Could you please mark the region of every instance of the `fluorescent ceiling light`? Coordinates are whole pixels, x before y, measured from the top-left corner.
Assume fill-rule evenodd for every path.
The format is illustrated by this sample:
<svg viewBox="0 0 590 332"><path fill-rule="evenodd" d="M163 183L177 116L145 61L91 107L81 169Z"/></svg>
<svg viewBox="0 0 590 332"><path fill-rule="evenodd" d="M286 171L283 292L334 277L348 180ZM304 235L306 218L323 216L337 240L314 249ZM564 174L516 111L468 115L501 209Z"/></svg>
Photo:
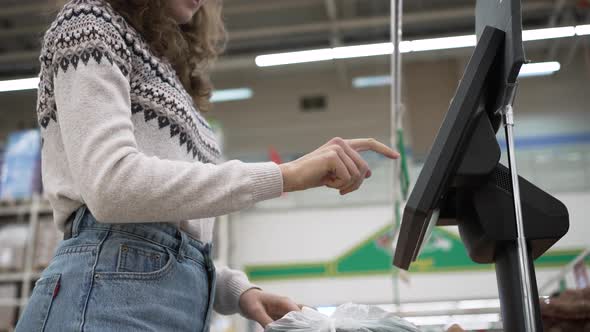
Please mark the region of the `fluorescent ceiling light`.
<svg viewBox="0 0 590 332"><path fill-rule="evenodd" d="M353 79L353 86L356 88L362 88L375 87L386 86L391 85L392 81L390 75L383 75L379 76L372 76L358 77Z"/></svg>
<svg viewBox="0 0 590 332"><path fill-rule="evenodd" d="M590 25L582 25L576 27L575 30L576 35L580 35L578 36L585 35L589 35L590 33Z"/></svg>
<svg viewBox="0 0 590 332"><path fill-rule="evenodd" d="M255 63L260 67L310 62L371 56L392 54L393 50L393 45L388 42L384 43L370 44L361 45L292 52L280 53L256 56ZM407 41L400 42L400 53L428 51L450 49L468 47L472 47L476 45L476 39L475 35L464 35L451 37L435 38ZM586 35L590 34L590 25L575 26L527 30L523 31L523 41L528 41L572 37L576 35Z"/></svg>
<svg viewBox="0 0 590 332"><path fill-rule="evenodd" d="M566 27L550 28L530 30L523 31L522 37L523 41L543 40L568 37L572 37L576 34L575 27L571 26Z"/></svg>
<svg viewBox="0 0 590 332"><path fill-rule="evenodd" d="M391 54L393 51L393 43L379 43L377 44L373 44L353 46L341 47L333 48L332 53L333 59L340 59L362 57L367 56L371 56Z"/></svg>
<svg viewBox="0 0 590 332"><path fill-rule="evenodd" d="M521 78L525 77L544 76L550 75L560 70L561 66L559 62L545 62L525 64L522 67L519 76ZM392 81L391 80L390 75L378 75L376 76L363 76L354 78L352 83L354 88L361 88L378 87L391 85Z"/></svg>
<svg viewBox="0 0 590 332"><path fill-rule="evenodd" d="M463 35L465 36L446 37L440 38L436 38L417 40L411 41L411 51L414 52L436 50L450 49L475 46L477 41L475 35Z"/></svg>
<svg viewBox="0 0 590 332"><path fill-rule="evenodd" d="M25 90L37 89L40 80L37 76L32 78L10 80L0 81L0 92L14 91Z"/></svg>
<svg viewBox="0 0 590 332"><path fill-rule="evenodd" d="M301 63L324 61L328 60L352 58L372 56L392 54L393 50L393 43L381 43L341 47L302 51L281 53L256 56L255 61L257 66L263 67ZM400 52L405 53L410 52L410 42L405 41L400 44Z"/></svg>
<svg viewBox="0 0 590 332"><path fill-rule="evenodd" d="M213 103L217 103L221 102L232 101L243 100L252 98L253 94L252 90L248 88L240 88L236 89L218 90L213 91L212 96L210 101Z"/></svg>
<svg viewBox="0 0 590 332"><path fill-rule="evenodd" d="M220 102L250 99L253 95L253 91L248 88L237 88L239 89L216 90L212 93L211 102L216 103ZM21 79L0 81L0 92L27 90L37 89L40 79L36 76L31 78L27 78Z"/></svg>
<svg viewBox="0 0 590 332"><path fill-rule="evenodd" d="M400 44L400 52L403 53L407 53L412 52L412 42L410 41L401 41Z"/></svg>
<svg viewBox="0 0 590 332"><path fill-rule="evenodd" d="M257 56L255 60L257 66L261 67L281 65L292 64L297 63L312 62L330 60L334 60L334 53L332 48L325 48L327 49L322 49L303 51L283 53L274 54Z"/></svg>
<svg viewBox="0 0 590 332"><path fill-rule="evenodd" d="M538 63L534 63L528 64L523 65L520 71L519 77L524 77L545 76L550 75L560 70L561 67L559 62L542 62Z"/></svg>

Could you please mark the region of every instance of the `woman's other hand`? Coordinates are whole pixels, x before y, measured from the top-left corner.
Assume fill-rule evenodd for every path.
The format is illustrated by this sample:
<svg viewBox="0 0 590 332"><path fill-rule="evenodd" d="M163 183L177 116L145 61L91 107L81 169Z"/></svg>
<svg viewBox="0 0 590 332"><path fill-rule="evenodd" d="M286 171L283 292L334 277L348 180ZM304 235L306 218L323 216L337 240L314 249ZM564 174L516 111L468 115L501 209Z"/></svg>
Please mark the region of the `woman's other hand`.
<svg viewBox="0 0 590 332"><path fill-rule="evenodd" d="M371 172L366 161L360 156L359 152L366 151L373 151L391 159L399 158L399 154L385 145L372 138L362 139L350 139L334 138L316 150L294 161L279 165L283 174L284 192L290 192L325 186L339 190L341 195L347 194L358 189L366 178L370 177Z"/></svg>
<svg viewBox="0 0 590 332"><path fill-rule="evenodd" d="M253 288L243 293L240 297L239 304L242 314L247 318L256 321L265 328L270 323L281 318L288 313L292 311L297 311L301 310L300 306L287 297L280 296L262 291L259 289Z"/></svg>

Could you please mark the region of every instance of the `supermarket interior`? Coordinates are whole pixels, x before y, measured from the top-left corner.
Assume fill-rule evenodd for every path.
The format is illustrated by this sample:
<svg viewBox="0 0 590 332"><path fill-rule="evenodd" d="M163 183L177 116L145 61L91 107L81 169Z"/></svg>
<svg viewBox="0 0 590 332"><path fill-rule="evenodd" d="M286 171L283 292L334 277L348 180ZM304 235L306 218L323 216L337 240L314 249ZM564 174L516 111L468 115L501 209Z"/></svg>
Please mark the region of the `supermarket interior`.
<svg viewBox="0 0 590 332"><path fill-rule="evenodd" d="M107 61L92 52L76 57L75 51L119 30L101 32L100 27L78 28L91 17L116 26L115 13L125 0L74 0L65 5L52 0L1 0L0 5L0 331L33 331L19 321L28 305L43 306L39 330L58 331L55 320L67 319L55 301L68 296L66 271L43 303L31 300L47 278L44 269L56 269L56 250L64 254L64 219L65 203L89 206L89 213L104 197L91 191L120 185L93 183L108 178L125 159L115 160L136 136L134 164L121 165L115 179L139 185L116 198L147 205L129 207L130 215L125 217L125 207L132 204L109 199L123 219L134 221L154 210L154 218L193 215L193 219L214 217L212 258L219 272L223 266L242 272L257 289L318 311L300 313L310 326L292 331L508 331L505 283L500 281L497 242L491 260L477 262L477 246L492 240L484 236L473 243L464 220L468 198L457 199L453 222L411 233L409 214L418 189L425 191L440 172L447 190L459 164L474 129L467 129L452 147L451 136L459 134L452 112L482 111L490 115L501 163L528 181L520 189L525 230L519 229L520 200L513 201L513 181L508 179L509 208L484 197L489 211L508 216L510 239L531 264L533 294L526 294L525 265L515 269L513 295L526 313L527 299L534 301L522 321L536 321L526 331L590 331L590 220L585 210L590 202L590 0L243 0L169 1L194 5L197 12L216 5L227 31L226 47L209 69L213 87L208 111L199 112L203 90L183 91L186 86L178 67L155 85L156 75L144 74L158 61L158 50L141 51L156 55L141 65L136 45L121 53L117 40L124 44L130 34L113 37L92 50L105 54ZM346 145L350 139L373 138L400 153L394 160L374 151L349 152L365 160L370 171L358 189L343 195L328 185L314 185L287 193L287 173L277 165L298 165L297 184L304 182L304 164L337 137ZM513 127L488 102L500 88L495 73L513 53L488 65L485 77L477 77L482 41L505 33L487 34L476 28L483 3L513 10L514 34L521 38L525 57L514 77L518 84L513 102ZM564 209L563 232L527 256L528 231L541 227L544 210L529 201L530 183ZM209 322L211 332L291 331L263 324L242 307L232 311L214 310ZM271 169L282 178L283 191L272 194L271 181L256 183L255 204L239 204L251 184L240 165L257 165L259 172ZM166 117L165 108L173 105L180 89L196 114ZM136 92L143 83L161 89L162 111ZM223 153L217 163L197 150L200 141L214 139ZM407 269L400 267L402 249L395 245L419 246ZM77 303L84 311L80 330L92 330L92 296L89 304ZM131 96L118 112L106 109L121 100L122 94L106 95L114 86ZM228 307L224 285L218 273L215 300ZM151 192L169 196L170 206L154 207ZM152 139L179 141L172 128L180 130L180 152ZM71 46L67 23L81 34L78 45ZM167 1L136 1L137 6L164 8ZM217 214L181 206L201 204L200 198ZM206 42L189 51L192 55L210 52ZM217 187L217 192L187 188L198 184ZM427 211L433 227L441 207ZM188 23L179 27L174 38L185 38ZM269 316L278 322L299 317L291 312L285 318ZM503 52L512 39L493 44ZM145 100L155 110L136 111ZM443 171L442 159L447 158L454 169ZM142 331L167 330L139 324ZM163 40L164 49L182 46ZM328 178L336 177L336 166L330 166ZM446 192L436 191L440 202L446 201ZM182 161L165 161L183 153ZM260 182L274 175L259 173ZM48 54L47 47L65 48ZM64 87L89 94L68 93ZM483 149L473 160L484 160ZM104 112L103 117L82 112ZM194 134L185 130L211 130ZM161 190L144 190L152 184ZM58 36L47 43L50 32ZM514 138L504 128L514 128ZM64 178L45 178L63 173ZM106 72L111 67L118 76Z"/></svg>

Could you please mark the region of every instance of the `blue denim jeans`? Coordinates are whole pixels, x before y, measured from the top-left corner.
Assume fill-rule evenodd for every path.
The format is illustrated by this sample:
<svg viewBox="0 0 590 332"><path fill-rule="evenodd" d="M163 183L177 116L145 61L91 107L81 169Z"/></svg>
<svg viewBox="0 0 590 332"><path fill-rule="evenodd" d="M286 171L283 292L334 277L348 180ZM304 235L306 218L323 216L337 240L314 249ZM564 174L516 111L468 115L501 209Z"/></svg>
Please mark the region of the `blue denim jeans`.
<svg viewBox="0 0 590 332"><path fill-rule="evenodd" d="M77 331L208 331L209 321L214 296L215 270L210 256L211 246L190 238L174 226L166 223L120 224L98 223L86 206L82 206L76 213L72 223L72 237L61 242L51 262L35 285L29 303L20 318L16 328L16 332L41 331L58 331L62 332Z"/></svg>

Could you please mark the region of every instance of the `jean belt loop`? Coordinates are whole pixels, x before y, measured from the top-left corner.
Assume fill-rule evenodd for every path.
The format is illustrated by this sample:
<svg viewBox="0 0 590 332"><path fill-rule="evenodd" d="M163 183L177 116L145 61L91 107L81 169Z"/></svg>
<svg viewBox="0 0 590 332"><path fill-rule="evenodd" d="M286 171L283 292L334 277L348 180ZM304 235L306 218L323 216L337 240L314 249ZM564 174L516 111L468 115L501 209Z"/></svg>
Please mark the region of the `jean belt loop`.
<svg viewBox="0 0 590 332"><path fill-rule="evenodd" d="M71 236L73 237L77 237L79 233L80 223L81 225L82 220L87 209L87 205L81 205L76 212L74 220L72 222L72 232Z"/></svg>
<svg viewBox="0 0 590 332"><path fill-rule="evenodd" d="M214 264L212 256L212 243L208 242L207 242L204 247L204 251L206 263L207 268L209 272L215 271L214 270Z"/></svg>
<svg viewBox="0 0 590 332"><path fill-rule="evenodd" d="M87 206L83 205L76 210L66 219L63 239L66 240L77 236L79 229L79 223L82 218Z"/></svg>
<svg viewBox="0 0 590 332"><path fill-rule="evenodd" d="M180 230L179 230L181 242L179 247L178 249L178 253L177 260L179 261L183 261L186 253L186 246L189 246L188 241L186 233Z"/></svg>

